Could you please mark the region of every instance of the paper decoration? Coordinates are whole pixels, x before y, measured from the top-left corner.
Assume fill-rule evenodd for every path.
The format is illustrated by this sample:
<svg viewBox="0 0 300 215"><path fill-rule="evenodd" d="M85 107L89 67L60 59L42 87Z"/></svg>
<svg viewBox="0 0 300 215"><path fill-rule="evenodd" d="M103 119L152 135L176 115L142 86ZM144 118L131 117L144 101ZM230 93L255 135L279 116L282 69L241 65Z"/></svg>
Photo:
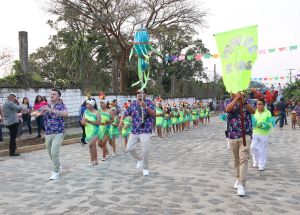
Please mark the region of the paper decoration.
<svg viewBox="0 0 300 215"><path fill-rule="evenodd" d="M295 78L295 75L291 75L292 78Z"/></svg>
<svg viewBox="0 0 300 215"><path fill-rule="evenodd" d="M280 53L281 52L285 50L287 51L287 48L285 47L281 47L283 48L279 48Z"/></svg>
<svg viewBox="0 0 300 215"><path fill-rule="evenodd" d="M290 47L290 51L295 50L297 50L297 46L290 46L289 49Z"/></svg>
<svg viewBox="0 0 300 215"><path fill-rule="evenodd" d="M268 80L268 78L264 78L264 80Z"/></svg>
<svg viewBox="0 0 300 215"><path fill-rule="evenodd" d="M300 77L300 74L297 74L297 77Z"/></svg>
<svg viewBox="0 0 300 215"><path fill-rule="evenodd" d="M265 83L262 83L262 85L265 85Z"/></svg>
<svg viewBox="0 0 300 215"><path fill-rule="evenodd" d="M283 87L285 84L286 83L282 83Z"/></svg>
<svg viewBox="0 0 300 215"><path fill-rule="evenodd" d="M275 80L278 80L279 78L280 77L275 77Z"/></svg>
<svg viewBox="0 0 300 215"><path fill-rule="evenodd" d="M277 85L277 83L274 83L274 85Z"/></svg>
<svg viewBox="0 0 300 215"><path fill-rule="evenodd" d="M203 55L196 55L195 58L196 56L196 60L200 60L202 56Z"/></svg>
<svg viewBox="0 0 300 215"><path fill-rule="evenodd" d="M259 50L259 55L264 54L266 54L266 50Z"/></svg>
<svg viewBox="0 0 300 215"><path fill-rule="evenodd" d="M269 51L269 53L275 52L275 49L268 49Z"/></svg>
<svg viewBox="0 0 300 215"><path fill-rule="evenodd" d="M171 56L171 60L176 60L177 56Z"/></svg>
<svg viewBox="0 0 300 215"><path fill-rule="evenodd" d="M187 55L187 60L192 60L194 56L192 55Z"/></svg>
<svg viewBox="0 0 300 215"><path fill-rule="evenodd" d="M254 78L254 81L257 81L257 78Z"/></svg>
<svg viewBox="0 0 300 215"><path fill-rule="evenodd" d="M291 76L286 76L286 79L289 79L290 77Z"/></svg>
<svg viewBox="0 0 300 215"><path fill-rule="evenodd" d="M270 77L269 80L273 80L273 77Z"/></svg>
<svg viewBox="0 0 300 215"><path fill-rule="evenodd" d="M211 55L204 55L205 59L210 59Z"/></svg>
<svg viewBox="0 0 300 215"><path fill-rule="evenodd" d="M284 79L284 76L281 76L280 79Z"/></svg>
<svg viewBox="0 0 300 215"><path fill-rule="evenodd" d="M254 85L257 85L257 83L254 83Z"/></svg>
<svg viewBox="0 0 300 215"><path fill-rule="evenodd" d="M269 85L269 83L266 83L266 85Z"/></svg>
<svg viewBox="0 0 300 215"><path fill-rule="evenodd" d="M222 78L222 76L219 77Z"/></svg>
<svg viewBox="0 0 300 215"><path fill-rule="evenodd" d="M275 89L278 89L278 87L275 87Z"/></svg>
<svg viewBox="0 0 300 215"><path fill-rule="evenodd" d="M179 58L179 60L185 60L185 55L180 55Z"/></svg>
<svg viewBox="0 0 300 215"><path fill-rule="evenodd" d="M264 78L259 78L259 81L262 81L263 79Z"/></svg>
<svg viewBox="0 0 300 215"><path fill-rule="evenodd" d="M219 54L213 54L213 58L218 58Z"/></svg>

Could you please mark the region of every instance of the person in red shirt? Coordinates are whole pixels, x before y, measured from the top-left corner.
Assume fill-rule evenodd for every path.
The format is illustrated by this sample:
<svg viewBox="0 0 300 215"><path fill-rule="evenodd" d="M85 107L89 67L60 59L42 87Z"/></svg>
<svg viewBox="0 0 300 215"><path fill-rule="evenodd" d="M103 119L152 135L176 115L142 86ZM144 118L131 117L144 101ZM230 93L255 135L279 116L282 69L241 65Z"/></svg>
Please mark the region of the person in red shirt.
<svg viewBox="0 0 300 215"><path fill-rule="evenodd" d="M37 138L41 138L41 129L45 130L44 121L43 115L42 115L38 117L36 117L36 120L38 128L38 134ZM34 111L39 110L42 106L47 105L48 105L50 104L42 100L42 97L39 95L38 95L35 100L34 105Z"/></svg>

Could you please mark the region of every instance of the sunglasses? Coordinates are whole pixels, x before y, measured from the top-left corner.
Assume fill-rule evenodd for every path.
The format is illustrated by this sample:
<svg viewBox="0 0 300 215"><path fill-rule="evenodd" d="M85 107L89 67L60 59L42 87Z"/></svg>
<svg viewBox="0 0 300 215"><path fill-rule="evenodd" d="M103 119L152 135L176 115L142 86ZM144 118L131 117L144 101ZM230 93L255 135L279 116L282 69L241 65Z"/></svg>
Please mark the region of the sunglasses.
<svg viewBox="0 0 300 215"><path fill-rule="evenodd" d="M142 92L137 92L137 94L142 94Z"/></svg>

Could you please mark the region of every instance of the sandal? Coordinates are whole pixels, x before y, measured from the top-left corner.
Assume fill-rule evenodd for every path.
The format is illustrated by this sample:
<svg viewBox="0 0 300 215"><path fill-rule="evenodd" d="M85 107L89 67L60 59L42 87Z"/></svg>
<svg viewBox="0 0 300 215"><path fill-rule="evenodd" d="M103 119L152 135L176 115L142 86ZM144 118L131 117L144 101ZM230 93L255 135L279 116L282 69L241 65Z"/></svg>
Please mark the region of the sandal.
<svg viewBox="0 0 300 215"><path fill-rule="evenodd" d="M94 165L98 165L98 160L96 161L94 161Z"/></svg>
<svg viewBox="0 0 300 215"><path fill-rule="evenodd" d="M92 161L91 160L89 164L86 165L89 166L94 166L96 164Z"/></svg>
<svg viewBox="0 0 300 215"><path fill-rule="evenodd" d="M106 161L106 158L102 158L102 161Z"/></svg>

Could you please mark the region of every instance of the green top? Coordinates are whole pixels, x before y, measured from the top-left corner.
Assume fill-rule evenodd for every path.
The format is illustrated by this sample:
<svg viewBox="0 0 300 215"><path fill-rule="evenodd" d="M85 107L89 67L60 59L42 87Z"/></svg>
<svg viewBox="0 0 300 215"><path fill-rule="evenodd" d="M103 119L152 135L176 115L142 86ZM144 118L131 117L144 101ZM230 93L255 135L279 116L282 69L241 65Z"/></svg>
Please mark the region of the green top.
<svg viewBox="0 0 300 215"><path fill-rule="evenodd" d="M264 112L261 114L260 114L257 108L254 115L253 115L256 121L255 128L254 126L253 132L254 134L265 135L269 135L269 129L272 128L272 124L270 123L269 122L272 117L271 112L269 111L265 108ZM261 124L262 122L262 127L257 127Z"/></svg>
<svg viewBox="0 0 300 215"><path fill-rule="evenodd" d="M102 111L100 107L98 110L100 112L101 118L101 123L105 123L106 120L111 120L110 115L109 113L105 112Z"/></svg>

